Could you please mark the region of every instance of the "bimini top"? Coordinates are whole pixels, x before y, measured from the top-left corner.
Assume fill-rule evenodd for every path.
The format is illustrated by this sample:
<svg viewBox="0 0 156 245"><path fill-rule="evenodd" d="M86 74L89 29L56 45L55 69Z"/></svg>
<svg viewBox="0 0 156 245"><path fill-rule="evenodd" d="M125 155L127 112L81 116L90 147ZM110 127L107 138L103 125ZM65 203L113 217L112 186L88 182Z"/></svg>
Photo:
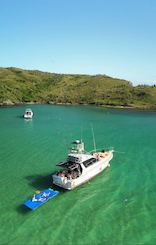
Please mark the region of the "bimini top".
<svg viewBox="0 0 156 245"><path fill-rule="evenodd" d="M83 142L79 140L74 140L76 141L72 142L72 147L71 147L67 158L65 162L61 162L56 165L67 169L71 171L77 168L79 164L80 164L90 161L96 161L96 158L90 153L85 151L84 147L84 143Z"/></svg>

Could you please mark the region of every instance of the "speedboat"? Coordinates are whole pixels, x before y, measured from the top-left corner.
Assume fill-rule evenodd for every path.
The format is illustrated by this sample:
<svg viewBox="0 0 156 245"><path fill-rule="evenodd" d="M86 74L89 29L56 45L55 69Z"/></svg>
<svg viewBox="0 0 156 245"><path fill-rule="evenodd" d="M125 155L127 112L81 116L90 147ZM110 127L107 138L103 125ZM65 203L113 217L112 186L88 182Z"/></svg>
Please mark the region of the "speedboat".
<svg viewBox="0 0 156 245"><path fill-rule="evenodd" d="M102 150L99 151L95 150L91 152L86 152L84 148L84 144L81 140L77 140L73 142L72 141L72 146L69 153L66 161L58 163L57 166L63 168L52 175L53 180L53 184L68 190L71 190L80 185L88 181L100 173L105 169L110 166L110 161L113 157L113 149L108 151Z"/></svg>
<svg viewBox="0 0 156 245"><path fill-rule="evenodd" d="M32 119L33 115L33 113L31 109L26 109L24 114L24 118L27 119Z"/></svg>

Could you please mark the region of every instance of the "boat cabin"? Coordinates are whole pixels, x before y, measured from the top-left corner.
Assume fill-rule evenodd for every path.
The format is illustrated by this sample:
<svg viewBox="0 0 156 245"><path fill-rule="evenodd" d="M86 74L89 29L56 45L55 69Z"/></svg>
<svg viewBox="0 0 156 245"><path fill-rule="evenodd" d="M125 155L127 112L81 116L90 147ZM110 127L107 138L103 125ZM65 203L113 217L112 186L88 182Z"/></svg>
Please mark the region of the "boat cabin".
<svg viewBox="0 0 156 245"><path fill-rule="evenodd" d="M24 118L29 119L31 119L33 117L33 113L31 109L26 109L24 114Z"/></svg>
<svg viewBox="0 0 156 245"><path fill-rule="evenodd" d="M66 178L71 178L73 179L79 177L82 173L85 168L87 168L92 165L98 161L98 159L91 154L89 153L85 153L84 147L84 143L78 140L77 140L72 143L72 147L69 154L68 155L67 161L58 163L57 166L59 166L63 168L63 170L58 172L58 175L68 177Z"/></svg>

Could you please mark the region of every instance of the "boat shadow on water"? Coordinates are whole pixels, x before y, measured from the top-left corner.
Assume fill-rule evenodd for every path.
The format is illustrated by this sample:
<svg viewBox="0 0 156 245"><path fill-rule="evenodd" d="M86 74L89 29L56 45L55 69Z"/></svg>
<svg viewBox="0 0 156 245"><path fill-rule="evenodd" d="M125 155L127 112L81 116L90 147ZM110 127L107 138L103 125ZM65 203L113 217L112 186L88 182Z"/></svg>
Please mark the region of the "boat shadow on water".
<svg viewBox="0 0 156 245"><path fill-rule="evenodd" d="M52 183L52 174L48 175L35 175L27 176L26 179L27 179L29 183L28 184L33 187L37 190L41 191L48 188L51 188L58 191L63 194L64 193L67 191L65 190L61 188L60 188Z"/></svg>
<svg viewBox="0 0 156 245"><path fill-rule="evenodd" d="M24 119L23 115L17 115L16 118Z"/></svg>
<svg viewBox="0 0 156 245"><path fill-rule="evenodd" d="M28 180L28 184L33 187L35 188L34 193L33 192L31 197L30 195L25 199L30 199L33 195L34 194L38 191L42 191L48 188L58 191L61 195L68 191L63 189L58 187L58 186L53 185L52 180L52 174L49 175L31 175L26 177L26 180ZM18 212L24 215L30 213L30 209L24 205L22 204L20 204L17 208L17 212Z"/></svg>
<svg viewBox="0 0 156 245"><path fill-rule="evenodd" d="M30 209L22 204L21 204L17 207L16 211L17 209L17 212L23 215L30 214Z"/></svg>

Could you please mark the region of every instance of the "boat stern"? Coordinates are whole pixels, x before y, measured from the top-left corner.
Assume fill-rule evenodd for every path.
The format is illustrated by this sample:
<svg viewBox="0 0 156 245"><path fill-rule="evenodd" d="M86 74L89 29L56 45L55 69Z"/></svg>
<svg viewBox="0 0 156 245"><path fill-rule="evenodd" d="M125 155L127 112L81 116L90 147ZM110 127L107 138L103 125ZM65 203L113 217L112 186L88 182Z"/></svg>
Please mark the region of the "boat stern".
<svg viewBox="0 0 156 245"><path fill-rule="evenodd" d="M53 180L53 184L62 188L69 190L73 189L73 184L71 180L67 179L68 178L64 176L60 176L56 174L53 174L52 176Z"/></svg>

